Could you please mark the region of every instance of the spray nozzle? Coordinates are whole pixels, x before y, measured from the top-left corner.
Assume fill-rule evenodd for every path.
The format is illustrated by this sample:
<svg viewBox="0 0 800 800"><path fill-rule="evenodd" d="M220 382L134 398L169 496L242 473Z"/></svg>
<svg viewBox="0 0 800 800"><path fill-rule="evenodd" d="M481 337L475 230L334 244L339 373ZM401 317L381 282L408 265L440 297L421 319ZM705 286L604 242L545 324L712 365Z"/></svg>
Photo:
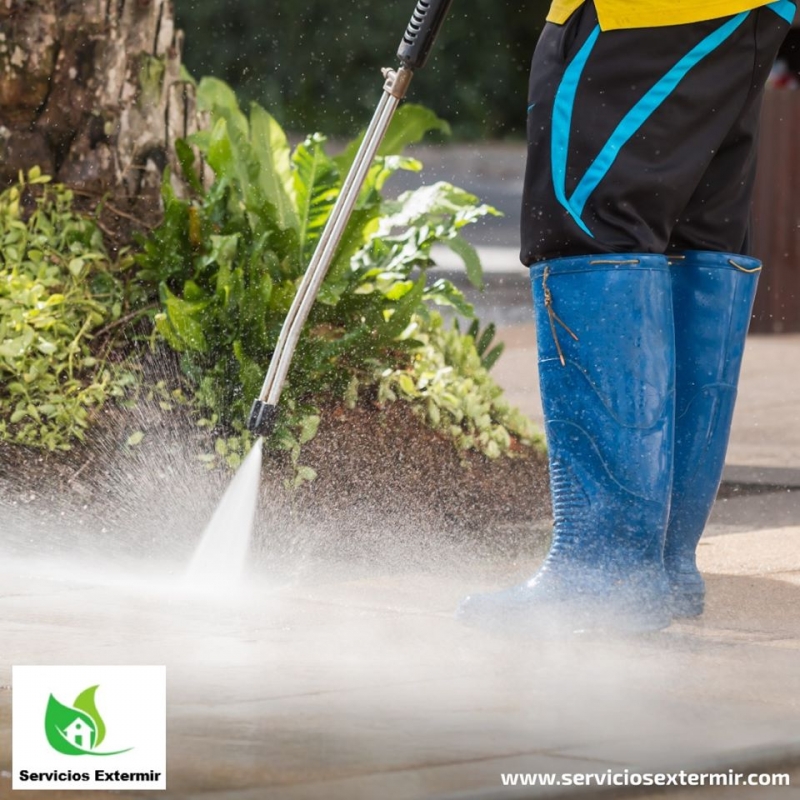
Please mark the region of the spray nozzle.
<svg viewBox="0 0 800 800"><path fill-rule="evenodd" d="M257 398L252 405L247 425L248 429L254 434L260 436L268 436L272 433L278 414L278 409L276 405L269 404Z"/></svg>

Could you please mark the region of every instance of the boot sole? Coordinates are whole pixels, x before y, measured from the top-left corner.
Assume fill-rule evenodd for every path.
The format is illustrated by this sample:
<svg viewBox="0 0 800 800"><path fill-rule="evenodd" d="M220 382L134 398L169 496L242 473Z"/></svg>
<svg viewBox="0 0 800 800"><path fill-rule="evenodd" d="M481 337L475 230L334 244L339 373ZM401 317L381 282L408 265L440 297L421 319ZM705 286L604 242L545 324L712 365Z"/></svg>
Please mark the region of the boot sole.
<svg viewBox="0 0 800 800"><path fill-rule="evenodd" d="M704 611L704 594L700 594L687 592L679 592L673 591L670 601L670 607L673 617L678 618L693 618L701 616Z"/></svg>

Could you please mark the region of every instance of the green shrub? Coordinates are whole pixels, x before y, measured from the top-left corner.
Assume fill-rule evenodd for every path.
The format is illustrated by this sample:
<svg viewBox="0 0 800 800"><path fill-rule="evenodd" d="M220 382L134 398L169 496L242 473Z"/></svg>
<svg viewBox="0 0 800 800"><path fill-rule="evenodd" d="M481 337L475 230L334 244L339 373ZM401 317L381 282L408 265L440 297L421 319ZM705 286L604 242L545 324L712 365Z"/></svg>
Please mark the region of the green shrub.
<svg viewBox="0 0 800 800"><path fill-rule="evenodd" d="M416 412L429 426L453 439L460 449L478 451L491 458L512 452L514 439L527 446L543 447L543 438L529 419L508 404L501 389L489 375L489 370L502 351L502 345L489 349L495 327L489 326L481 335L476 321L465 335L456 326L449 330L445 328L441 316L434 313L415 336L422 344L412 354L412 362L404 368L384 370L380 375L378 397L380 401L404 400L411 403Z"/></svg>
<svg viewBox="0 0 800 800"><path fill-rule="evenodd" d="M113 265L105 250L99 229L90 221L73 210L73 194L61 185L47 185L50 179L34 168L19 183L0 194L0 439L50 449L68 449L74 439L83 439L91 414L110 397L122 395L134 378L129 372L106 361L114 339L106 339L107 346L99 350L94 344L123 313L124 292L118 273L129 262Z"/></svg>

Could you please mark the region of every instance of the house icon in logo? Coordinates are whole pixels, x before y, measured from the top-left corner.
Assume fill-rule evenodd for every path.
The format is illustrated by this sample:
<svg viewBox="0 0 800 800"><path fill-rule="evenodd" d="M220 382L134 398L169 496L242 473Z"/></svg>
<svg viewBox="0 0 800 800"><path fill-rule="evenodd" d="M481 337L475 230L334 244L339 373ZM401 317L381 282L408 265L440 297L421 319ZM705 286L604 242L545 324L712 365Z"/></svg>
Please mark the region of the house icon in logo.
<svg viewBox="0 0 800 800"><path fill-rule="evenodd" d="M98 685L90 687L79 694L72 707L62 704L50 693L45 716L45 734L50 745L61 754L73 756L84 755L109 756L125 752L133 748L108 752L100 752L95 749L105 740L106 726L97 709L95 695Z"/></svg>
<svg viewBox="0 0 800 800"><path fill-rule="evenodd" d="M79 718L77 718L62 731L64 738L74 746L83 749L91 749L93 745L94 732L89 725L88 725Z"/></svg>

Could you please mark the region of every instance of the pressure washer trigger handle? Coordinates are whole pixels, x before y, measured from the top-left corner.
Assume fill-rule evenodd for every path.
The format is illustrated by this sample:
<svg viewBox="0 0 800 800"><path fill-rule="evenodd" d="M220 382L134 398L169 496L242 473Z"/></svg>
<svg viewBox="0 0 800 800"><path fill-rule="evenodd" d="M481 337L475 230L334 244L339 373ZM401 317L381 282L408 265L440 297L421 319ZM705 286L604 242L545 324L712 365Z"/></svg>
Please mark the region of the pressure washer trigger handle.
<svg viewBox="0 0 800 800"><path fill-rule="evenodd" d="M250 432L256 435L265 437L270 435L273 431L278 414L278 407L267 403L257 398L252 405L247 425Z"/></svg>
<svg viewBox="0 0 800 800"><path fill-rule="evenodd" d="M427 60L431 48L453 0L418 0L404 35L397 55L404 67L413 71L424 66Z"/></svg>

